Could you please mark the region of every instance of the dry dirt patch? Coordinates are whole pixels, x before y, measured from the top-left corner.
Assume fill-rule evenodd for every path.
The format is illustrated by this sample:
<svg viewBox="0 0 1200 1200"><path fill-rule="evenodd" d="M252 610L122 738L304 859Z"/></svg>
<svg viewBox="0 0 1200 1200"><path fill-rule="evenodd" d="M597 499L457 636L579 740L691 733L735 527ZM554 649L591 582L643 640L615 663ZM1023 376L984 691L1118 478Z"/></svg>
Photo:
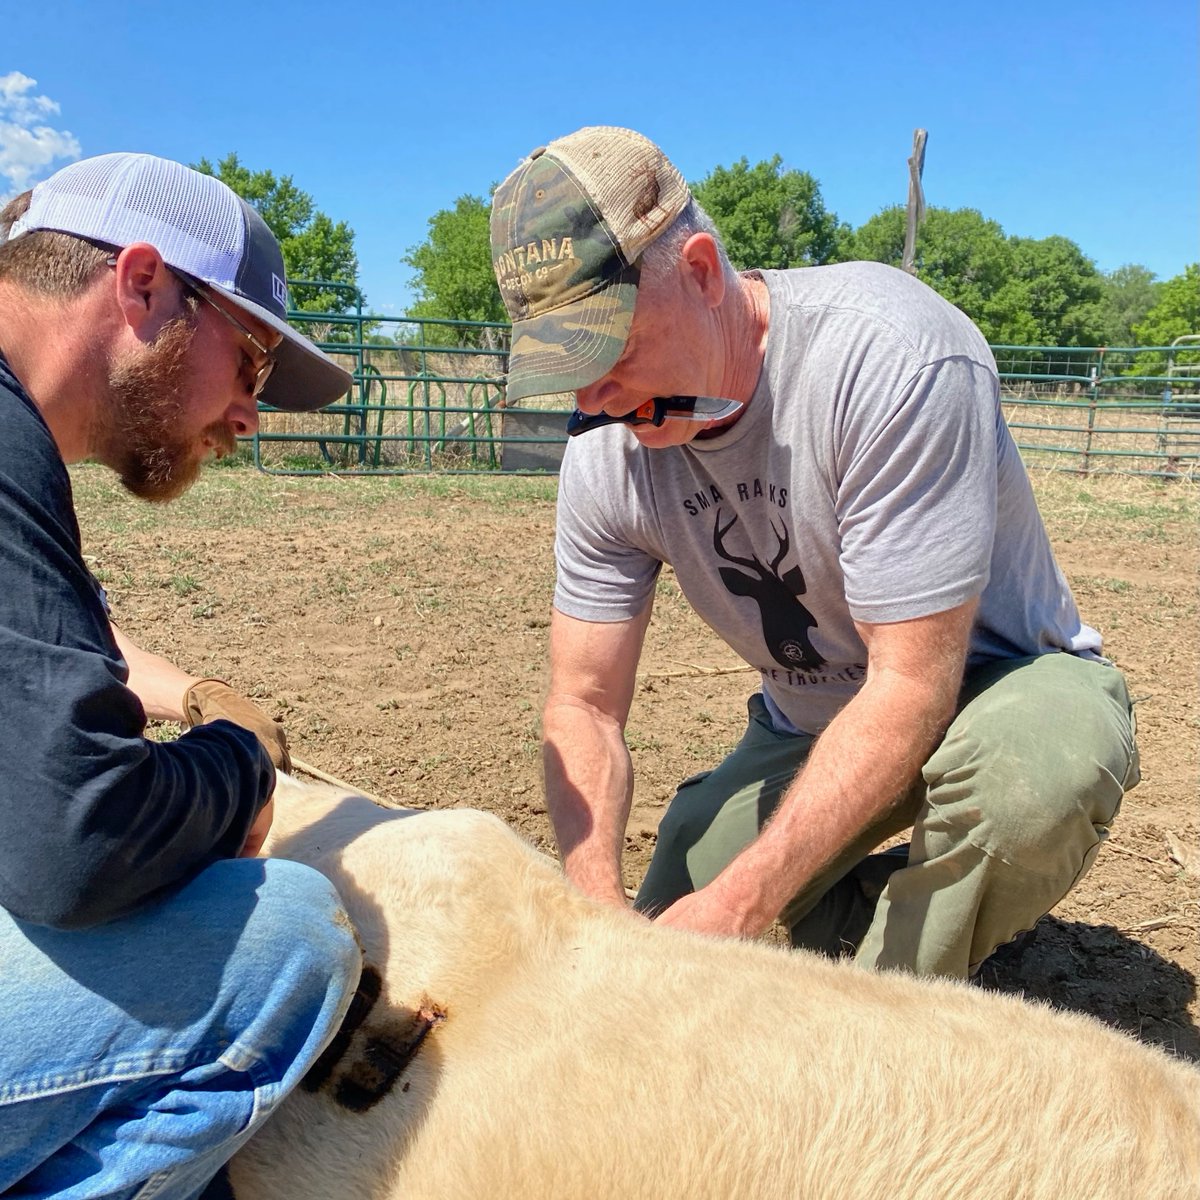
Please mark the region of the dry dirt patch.
<svg viewBox="0 0 1200 1200"><path fill-rule="evenodd" d="M284 721L297 757L398 804L427 807L472 806L498 813L544 848L552 845L541 793L537 745L551 589L554 481L516 478L279 478L240 467L213 470L188 496L169 508L151 508L124 496L106 472L89 466L73 472L85 550L108 591L117 622L144 645L201 674L227 678ZM986 970L986 983L1084 1010L1194 1058L1200 1058L1196 985L1200 940L1200 847L1198 725L1197 489L1191 484L1039 474L1034 481L1055 547L1088 621L1104 631L1107 650L1127 672L1138 704L1144 781L1127 799L1110 845L1092 871L1020 951L1003 951ZM661 580L628 733L637 779L626 854L626 881L633 886L643 874L661 813L679 780L718 761L740 736L752 677L693 614L667 571Z"/></svg>

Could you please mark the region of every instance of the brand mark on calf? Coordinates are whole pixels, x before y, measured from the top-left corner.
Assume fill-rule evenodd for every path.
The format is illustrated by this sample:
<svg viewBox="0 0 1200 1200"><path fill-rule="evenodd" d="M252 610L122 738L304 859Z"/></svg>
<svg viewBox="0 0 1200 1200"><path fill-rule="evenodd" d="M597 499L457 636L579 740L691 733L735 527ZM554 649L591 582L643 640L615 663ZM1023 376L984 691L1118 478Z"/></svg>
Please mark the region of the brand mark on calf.
<svg viewBox="0 0 1200 1200"><path fill-rule="evenodd" d="M382 979L377 967L367 964L339 1031L303 1078L302 1087L311 1093L327 1088L339 1105L355 1113L365 1112L388 1094L415 1057L429 1033L446 1019L446 1010L426 1000L417 1011L405 1010L398 1014L386 1013L366 1025L382 993ZM360 1028L363 1036L362 1051L333 1082L334 1071L346 1058Z"/></svg>
<svg viewBox="0 0 1200 1200"><path fill-rule="evenodd" d="M430 1032L446 1019L445 1011L426 1003L406 1021L388 1021L372 1025L365 1030L366 1042L361 1056L352 1063L338 1082L334 1095L335 1100L350 1111L360 1113L367 1111L391 1091L399 1078L412 1062Z"/></svg>
<svg viewBox="0 0 1200 1200"><path fill-rule="evenodd" d="M382 990L382 980L378 969L369 964L365 964L356 991L338 1032L304 1077L301 1086L309 1092L316 1092L328 1081L334 1069L347 1052L354 1034L366 1018L378 1000Z"/></svg>

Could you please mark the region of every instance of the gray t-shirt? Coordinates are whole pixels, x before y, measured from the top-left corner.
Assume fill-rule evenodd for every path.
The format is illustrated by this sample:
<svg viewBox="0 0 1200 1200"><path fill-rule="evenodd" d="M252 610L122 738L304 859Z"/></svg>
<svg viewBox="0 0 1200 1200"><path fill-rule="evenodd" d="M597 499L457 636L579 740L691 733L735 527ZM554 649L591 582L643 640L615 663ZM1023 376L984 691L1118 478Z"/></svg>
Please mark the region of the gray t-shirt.
<svg viewBox="0 0 1200 1200"><path fill-rule="evenodd" d="M769 331L762 373L744 415L723 435L677 447L645 450L625 425L606 426L570 441L562 467L558 500L556 609L574 618L605 623L630 618L646 606L662 561L672 564L682 591L703 619L747 662L761 670L765 699L779 728L816 734L824 728L865 679L867 652L852 622L891 623L941 612L981 595L969 663L1057 651L1096 652L1100 636L1083 623L1052 553L1022 462L1001 415L995 360L978 330L965 316L927 287L901 271L875 263L851 264L762 273L770 295Z"/></svg>

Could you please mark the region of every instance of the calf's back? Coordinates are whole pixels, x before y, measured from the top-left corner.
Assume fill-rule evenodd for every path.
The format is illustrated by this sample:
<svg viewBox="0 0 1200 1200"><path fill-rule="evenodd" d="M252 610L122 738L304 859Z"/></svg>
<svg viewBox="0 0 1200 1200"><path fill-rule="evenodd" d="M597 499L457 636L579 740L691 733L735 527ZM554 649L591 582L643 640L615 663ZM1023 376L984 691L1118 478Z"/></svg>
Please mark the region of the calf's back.
<svg viewBox="0 0 1200 1200"><path fill-rule="evenodd" d="M869 973L815 956L671 931L596 904L571 889L556 867L491 816L466 810L411 814L283 781L271 853L311 863L337 884L362 939L368 970L347 1026L300 1088L230 1165L237 1200L552 1197L556 1200L884 1197L1150 1200L1200 1195L1200 1073L1093 1021L949 982Z"/></svg>

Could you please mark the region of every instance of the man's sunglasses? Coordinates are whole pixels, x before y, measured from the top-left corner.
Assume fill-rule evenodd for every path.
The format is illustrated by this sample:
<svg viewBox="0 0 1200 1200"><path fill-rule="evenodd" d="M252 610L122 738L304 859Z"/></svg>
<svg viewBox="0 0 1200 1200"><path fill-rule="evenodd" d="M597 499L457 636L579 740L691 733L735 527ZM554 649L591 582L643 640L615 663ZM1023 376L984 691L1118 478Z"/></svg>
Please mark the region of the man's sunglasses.
<svg viewBox="0 0 1200 1200"><path fill-rule="evenodd" d="M262 344L260 340L239 320L209 297L204 289L181 277L185 290L201 300L212 308L249 341L262 358L261 365L254 369L253 377L248 389L251 397L257 399L261 394L276 365L277 360L274 353ZM255 367L252 359L251 368Z"/></svg>
<svg viewBox="0 0 1200 1200"><path fill-rule="evenodd" d="M261 365L254 367L254 360L250 359L253 376L247 375L248 391L252 398L257 399L261 394L277 363L275 354L264 345L247 326L211 299L203 288L176 272L175 273L185 291L202 301L217 312L244 337L248 340L261 357ZM114 253L106 259L106 265L115 269L117 262L117 257Z"/></svg>

